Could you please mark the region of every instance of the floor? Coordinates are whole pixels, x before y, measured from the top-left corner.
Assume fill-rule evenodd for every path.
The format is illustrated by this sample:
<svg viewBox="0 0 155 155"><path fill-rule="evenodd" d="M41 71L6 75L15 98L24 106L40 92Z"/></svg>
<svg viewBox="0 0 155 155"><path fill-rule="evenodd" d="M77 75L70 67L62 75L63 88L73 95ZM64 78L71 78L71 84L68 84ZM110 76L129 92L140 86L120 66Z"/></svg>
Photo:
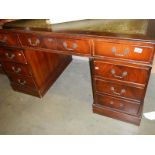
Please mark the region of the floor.
<svg viewBox="0 0 155 155"><path fill-rule="evenodd" d="M17 134L21 135L22 134L26 135L55 134L65 135L80 134L119 134L155 134L155 121L153 121L143 118L140 127L134 125L109 118L92 113L92 109L91 105L93 101L90 81L90 77L89 64L87 61L78 60L74 60L63 73L60 77L50 89L45 96L41 99L20 93L15 92L9 87L9 82L6 76L0 74L0 134ZM146 95L145 102L144 112L148 112L155 111L155 92L155 74L151 74L151 78L149 83L148 90Z"/></svg>

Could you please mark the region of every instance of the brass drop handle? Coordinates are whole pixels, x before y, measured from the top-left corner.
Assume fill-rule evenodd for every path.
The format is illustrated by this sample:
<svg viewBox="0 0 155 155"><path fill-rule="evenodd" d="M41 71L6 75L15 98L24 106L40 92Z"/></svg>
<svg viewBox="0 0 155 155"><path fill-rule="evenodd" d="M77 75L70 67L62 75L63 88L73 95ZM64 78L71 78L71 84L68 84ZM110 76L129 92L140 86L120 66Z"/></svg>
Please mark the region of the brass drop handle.
<svg viewBox="0 0 155 155"><path fill-rule="evenodd" d="M112 53L116 56L125 56L129 53L129 49L127 48L125 48L123 53L122 54L118 53L117 54L117 50L116 47L112 47Z"/></svg>
<svg viewBox="0 0 155 155"><path fill-rule="evenodd" d="M26 83L25 79L24 81L23 81L19 79L18 78L18 83L22 85L25 85Z"/></svg>
<svg viewBox="0 0 155 155"><path fill-rule="evenodd" d="M95 70L99 70L99 67L97 66L95 66Z"/></svg>
<svg viewBox="0 0 155 155"><path fill-rule="evenodd" d="M15 54L10 54L12 53L8 54L10 53L5 53L6 57L10 59L13 59L15 56Z"/></svg>
<svg viewBox="0 0 155 155"><path fill-rule="evenodd" d="M128 72L126 71L123 72L122 75L116 75L116 73L115 69L112 69L111 71L112 75L116 78L122 79L124 77L128 75Z"/></svg>
<svg viewBox="0 0 155 155"><path fill-rule="evenodd" d="M124 108L124 104L121 103L120 106L120 108Z"/></svg>
<svg viewBox="0 0 155 155"><path fill-rule="evenodd" d="M0 39L1 44L2 43L6 43L7 39L7 36L4 36L3 39Z"/></svg>
<svg viewBox="0 0 155 155"><path fill-rule="evenodd" d="M115 103L112 101L110 101L110 105L113 105Z"/></svg>
<svg viewBox="0 0 155 155"><path fill-rule="evenodd" d="M20 73L21 72L21 68L17 68L17 70L13 65L12 70L16 73Z"/></svg>
<svg viewBox="0 0 155 155"><path fill-rule="evenodd" d="M30 39L32 38L28 38L28 41L30 45L35 47L36 46L40 44L40 40L38 39L37 38L34 42Z"/></svg>
<svg viewBox="0 0 155 155"><path fill-rule="evenodd" d="M125 89L121 89L120 93L116 92L114 87L111 87L111 89L112 93L120 96L124 94L126 91Z"/></svg>
<svg viewBox="0 0 155 155"><path fill-rule="evenodd" d="M55 40L52 38L48 38L49 43L50 42L53 42Z"/></svg>
<svg viewBox="0 0 155 155"><path fill-rule="evenodd" d="M63 42L63 47L68 50L74 50L79 46L75 43L72 44L72 48L69 48L66 42Z"/></svg>

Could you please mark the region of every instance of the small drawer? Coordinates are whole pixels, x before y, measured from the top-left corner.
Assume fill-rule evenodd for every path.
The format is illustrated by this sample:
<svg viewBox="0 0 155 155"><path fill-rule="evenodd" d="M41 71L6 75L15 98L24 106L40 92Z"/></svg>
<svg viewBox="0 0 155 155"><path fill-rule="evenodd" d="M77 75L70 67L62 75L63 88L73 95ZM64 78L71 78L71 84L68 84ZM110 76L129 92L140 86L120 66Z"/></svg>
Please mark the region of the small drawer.
<svg viewBox="0 0 155 155"><path fill-rule="evenodd" d="M90 55L91 53L90 44L89 46L89 41L87 40L79 40L75 39L77 40L71 39L59 39L58 42L58 50L67 51L68 51L74 54L83 54Z"/></svg>
<svg viewBox="0 0 155 155"><path fill-rule="evenodd" d="M123 63L119 63L113 62L114 63L108 62L95 60L94 63L94 74L95 76L99 76L107 79L118 80L126 82L130 82L132 83L139 84L146 85L149 77L150 69L149 67L144 67L144 68L139 66L133 65L135 66L129 66L121 64Z"/></svg>
<svg viewBox="0 0 155 155"><path fill-rule="evenodd" d="M10 80L12 84L13 83L17 84L22 87L27 86L34 88L36 88L34 80L30 77L25 77L18 75L19 76L9 75L8 76Z"/></svg>
<svg viewBox="0 0 155 155"><path fill-rule="evenodd" d="M12 62L16 62L26 64L27 62L23 52L23 50L13 49L4 49L4 48L0 50L0 60L5 61Z"/></svg>
<svg viewBox="0 0 155 155"><path fill-rule="evenodd" d="M153 59L154 54L153 47L152 45L148 46L146 45L142 45L134 43L129 42L117 43L101 41L94 41L94 55L99 56L103 56L116 58L127 59L138 61L151 64Z"/></svg>
<svg viewBox="0 0 155 155"><path fill-rule="evenodd" d="M144 99L144 95L145 91L144 88L140 88L128 86L118 83L115 83L103 80L95 79L95 88L96 92L101 93L103 93L116 96L125 98L132 99L138 101L142 101Z"/></svg>
<svg viewBox="0 0 155 155"><path fill-rule="evenodd" d="M140 106L141 105L135 102L132 102L125 100L109 96L105 95L102 95L96 94L96 104L97 104L107 107L111 108L115 110L117 110L131 114L137 115L136 114L138 113Z"/></svg>
<svg viewBox="0 0 155 155"><path fill-rule="evenodd" d="M19 46L20 44L18 38L18 36L16 34L12 33L7 33L2 30L0 30L0 45L15 46Z"/></svg>
<svg viewBox="0 0 155 155"><path fill-rule="evenodd" d="M7 63L3 63L3 67L6 73L10 74L11 73L24 75L29 76L31 76L31 71L30 71L28 66L26 65L14 63L8 62Z"/></svg>

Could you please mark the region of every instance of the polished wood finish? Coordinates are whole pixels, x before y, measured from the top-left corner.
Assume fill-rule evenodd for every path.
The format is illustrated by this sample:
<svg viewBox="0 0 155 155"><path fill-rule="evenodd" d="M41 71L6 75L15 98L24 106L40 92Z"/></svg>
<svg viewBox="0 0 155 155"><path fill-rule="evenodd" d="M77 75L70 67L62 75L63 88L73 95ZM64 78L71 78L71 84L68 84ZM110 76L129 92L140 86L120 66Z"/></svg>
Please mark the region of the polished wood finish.
<svg viewBox="0 0 155 155"><path fill-rule="evenodd" d="M36 82L38 87L41 88L48 80L49 79L54 75L57 69L62 67L62 65L65 65L66 61L70 62L71 58L70 56L62 55L51 53L46 53L42 51L28 50L24 50L25 56L31 67L31 68L33 75L34 78Z"/></svg>
<svg viewBox="0 0 155 155"><path fill-rule="evenodd" d="M15 75L13 75L13 78L11 78L9 73L8 75L11 81L11 84L14 90L20 91L34 95L35 93L35 96L42 97L50 87L53 83L59 76L71 61L71 57L52 53L53 54L46 53L42 51L26 50L24 52L25 57L28 62L29 67L29 71L31 71L32 77L24 76L25 75L15 77ZM26 90L23 89L24 86L26 86ZM22 83L24 83L26 80L26 82L23 86ZM37 89L38 93L36 95L36 91ZM20 80L22 82L19 82L19 78ZM22 76L23 78L23 79L21 78ZM39 68L37 67L40 66Z"/></svg>
<svg viewBox="0 0 155 155"><path fill-rule="evenodd" d="M144 100L145 95L150 75L154 54L155 40L154 29L155 23L151 20L89 20L60 24L51 25L46 23L46 20L35 20L36 25L33 25L33 20L18 20L20 21L10 23L3 26L4 29L0 30L0 40L1 44L0 55L0 60L4 70L10 79L13 89L17 91L30 94L36 96L42 97L48 89L50 87L71 61L71 55L86 56L90 58L90 64L92 83L94 101L93 106L93 112L99 114L117 119L139 125L141 120ZM17 52L22 52L22 61ZM17 53L17 58L12 57L12 53ZM17 68L21 68L21 73L16 73L19 69ZM7 58L5 52L9 53ZM13 65L15 69L11 70Z"/></svg>
<svg viewBox="0 0 155 155"><path fill-rule="evenodd" d="M53 72L50 72L50 74L49 78L45 78L43 81L41 87L40 85L39 87L40 83L36 83L40 80L36 81L35 80L35 78L34 76L33 78L33 82L34 80L35 82L35 88L34 85L29 85L29 86L25 84L26 85L22 85L15 82L11 82L11 85L14 90L20 92L32 95L38 97L43 97L47 91L51 86L54 83L64 70L69 64L71 61L72 60L71 57L67 57L67 59L66 57L63 63L59 63L58 69L57 67ZM33 71L33 76L36 74ZM42 81L41 79L40 81ZM32 78L31 79L32 81Z"/></svg>
<svg viewBox="0 0 155 155"><path fill-rule="evenodd" d="M144 99L148 82L150 74L151 69L152 68L148 66L143 64L139 64L121 61L114 60L110 60L105 58L103 60L101 59L92 59L91 61L93 70L92 71L93 81L94 101L93 108L93 112L104 115L112 117L120 120L127 121L134 124L139 125L141 120L141 114L142 112ZM128 113L130 115L124 114L128 112Z"/></svg>
<svg viewBox="0 0 155 155"><path fill-rule="evenodd" d="M20 46L20 49L15 41L15 43L17 47L12 47L13 43L9 41L7 45L4 41L1 45L0 50L0 59L1 63L0 72L3 73L5 72L8 77L9 77L12 88L17 91L32 95L39 97L43 97L43 96L50 87L72 60L71 56L66 55L62 55L51 52L52 53L45 52L42 50L37 51L34 49L22 48L24 47ZM30 43L33 44L32 34L31 36L30 35L31 39L32 39ZM16 36L11 33L11 36ZM6 33L10 36L8 32Z"/></svg>

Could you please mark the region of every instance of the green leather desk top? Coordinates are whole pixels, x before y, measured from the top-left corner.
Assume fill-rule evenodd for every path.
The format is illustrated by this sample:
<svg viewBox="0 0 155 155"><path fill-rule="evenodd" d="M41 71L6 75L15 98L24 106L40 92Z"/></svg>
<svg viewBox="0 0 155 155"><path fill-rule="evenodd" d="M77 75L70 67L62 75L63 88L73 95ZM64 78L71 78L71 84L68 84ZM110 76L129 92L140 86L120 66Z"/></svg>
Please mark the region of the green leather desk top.
<svg viewBox="0 0 155 155"><path fill-rule="evenodd" d="M56 24L52 24L50 20L42 19L26 19L22 20L18 20L6 23L3 26L4 29L16 29L30 31L41 31L50 32L69 33L93 35L106 36L123 36L131 38L135 38L139 39L140 38L144 39L144 38L152 40L155 40L155 29L154 31L155 24L155 20L139 19L105 19L107 20L101 19L90 19L75 21L60 23Z"/></svg>

